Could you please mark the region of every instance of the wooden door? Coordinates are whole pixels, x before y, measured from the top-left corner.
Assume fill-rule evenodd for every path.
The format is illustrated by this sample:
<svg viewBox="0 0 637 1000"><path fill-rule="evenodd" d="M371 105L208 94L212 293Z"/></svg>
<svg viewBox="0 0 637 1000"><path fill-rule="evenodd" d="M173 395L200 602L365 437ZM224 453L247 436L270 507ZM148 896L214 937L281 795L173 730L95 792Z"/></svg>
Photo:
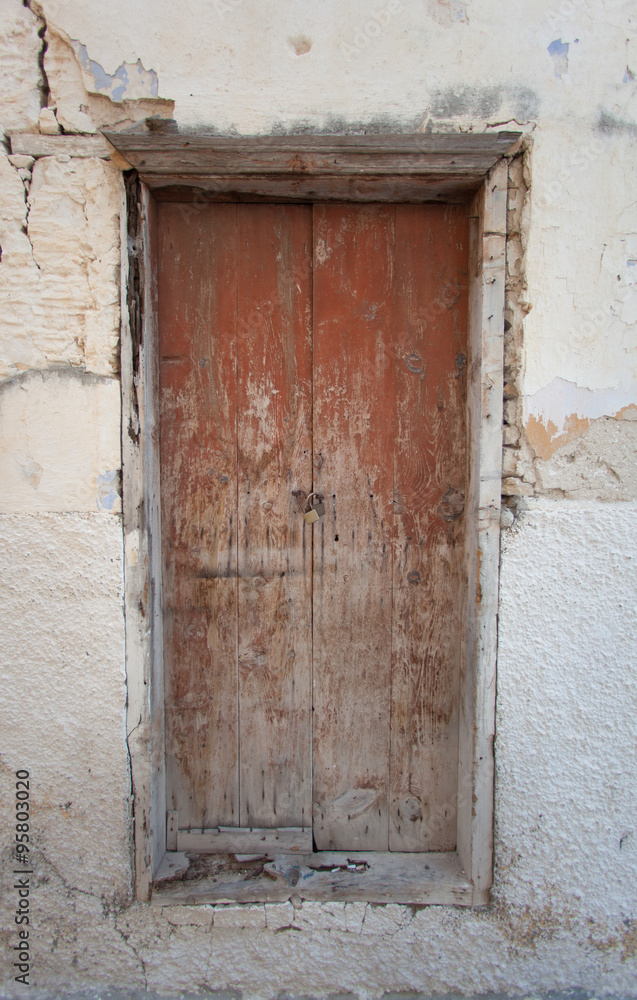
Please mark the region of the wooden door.
<svg viewBox="0 0 637 1000"><path fill-rule="evenodd" d="M179 828L179 848L219 851L292 850L452 851L455 847L458 696L464 586L465 400L467 221L463 206L212 204L199 207L159 204L159 290L162 520L168 808ZM326 515L310 527L299 514L292 492L299 488L318 491L325 497Z"/></svg>

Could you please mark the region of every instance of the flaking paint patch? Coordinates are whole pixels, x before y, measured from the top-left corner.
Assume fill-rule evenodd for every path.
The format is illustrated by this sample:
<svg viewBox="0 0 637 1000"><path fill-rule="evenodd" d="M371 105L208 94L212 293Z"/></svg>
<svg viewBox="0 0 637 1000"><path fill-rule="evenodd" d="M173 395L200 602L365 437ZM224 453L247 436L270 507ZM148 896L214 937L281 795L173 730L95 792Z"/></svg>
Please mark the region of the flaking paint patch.
<svg viewBox="0 0 637 1000"><path fill-rule="evenodd" d="M558 38L550 43L547 50L553 61L553 73L556 78L561 79L568 71L568 61L569 43L562 42L562 38Z"/></svg>
<svg viewBox="0 0 637 1000"><path fill-rule="evenodd" d="M30 456L16 459L16 462L21 469L26 480L33 489L37 490L42 479L43 467Z"/></svg>
<svg viewBox="0 0 637 1000"><path fill-rule="evenodd" d="M529 442L537 456L545 460L549 458L561 447L580 435L586 430L590 423L590 419L578 417L576 412L568 415L560 429L549 417L545 423L542 418L531 415L528 419L526 426L526 431Z"/></svg>
<svg viewBox="0 0 637 1000"><path fill-rule="evenodd" d="M526 433L531 446L539 458L547 460L559 449L585 432L592 420L606 416L630 420L637 419L637 387L630 390L611 389L599 392L556 377L549 385L524 398L524 413Z"/></svg>
<svg viewBox="0 0 637 1000"><path fill-rule="evenodd" d="M601 417L592 421L582 434L556 451L549 460L536 459L534 464L537 477L537 490L549 494L601 500L626 501L637 497L637 422L609 417Z"/></svg>
<svg viewBox="0 0 637 1000"><path fill-rule="evenodd" d="M158 75L153 69L146 70L139 58L135 64L124 62L111 74L107 73L98 62L90 58L86 46L73 38L72 46L81 68L84 81L87 91L107 96L116 103L126 99L157 98L159 89Z"/></svg>
<svg viewBox="0 0 637 1000"><path fill-rule="evenodd" d="M140 76L134 79L138 64L128 64L128 84L126 92L119 100L114 100L111 93L96 89L94 77L85 71L75 50L73 40L56 25L48 21L46 31L47 46L44 55L44 66L51 96L50 103L56 107L56 119L66 133L94 133L100 128L106 126L120 126L154 115L173 117L174 102L147 96L148 87L140 87ZM111 77L117 89L119 67ZM141 89L143 97L133 98L129 97ZM130 66L136 69L131 79ZM106 78L98 73L103 85Z"/></svg>
<svg viewBox="0 0 637 1000"><path fill-rule="evenodd" d="M97 490L96 505L98 510L105 511L112 511L121 498L118 489L118 484L120 475L118 470L110 470L97 476Z"/></svg>

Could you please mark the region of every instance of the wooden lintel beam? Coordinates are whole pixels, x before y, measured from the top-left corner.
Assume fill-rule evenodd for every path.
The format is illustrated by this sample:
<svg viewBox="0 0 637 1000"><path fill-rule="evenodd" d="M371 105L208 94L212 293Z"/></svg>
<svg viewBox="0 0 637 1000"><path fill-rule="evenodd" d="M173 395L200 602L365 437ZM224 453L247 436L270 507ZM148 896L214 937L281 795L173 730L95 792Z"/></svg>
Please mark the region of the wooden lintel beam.
<svg viewBox="0 0 637 1000"><path fill-rule="evenodd" d="M150 188L195 186L222 194L229 190L239 198L251 193L267 197L293 184L292 194L304 198L329 198L332 191L339 198L349 198L353 184L380 184L373 197L386 201L386 189L393 181L409 188L424 182L440 189L440 196L461 190L474 190L498 159L513 148L522 133L515 132L468 134L350 135L222 136L204 132L180 132L174 123L153 121L152 126L142 124L121 132L104 131L103 135L132 166L138 170ZM353 200L374 200L358 195Z"/></svg>

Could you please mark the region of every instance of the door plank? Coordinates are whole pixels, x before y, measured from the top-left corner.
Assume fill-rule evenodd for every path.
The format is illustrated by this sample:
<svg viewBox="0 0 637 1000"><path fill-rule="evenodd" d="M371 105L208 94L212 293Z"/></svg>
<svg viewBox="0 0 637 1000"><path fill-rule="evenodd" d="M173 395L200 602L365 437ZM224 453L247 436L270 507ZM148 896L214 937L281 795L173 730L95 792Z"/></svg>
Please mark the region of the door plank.
<svg viewBox="0 0 637 1000"><path fill-rule="evenodd" d="M311 481L311 208L307 206L245 205L238 206L238 489L240 803L240 826L311 828L311 536L291 494L294 489L307 488Z"/></svg>
<svg viewBox="0 0 637 1000"><path fill-rule="evenodd" d="M231 854L250 854L274 851L281 852L312 852L312 832L309 826L304 829L299 827L278 828L248 828L224 827L199 831L179 830L177 850L200 853Z"/></svg>
<svg viewBox="0 0 637 1000"><path fill-rule="evenodd" d="M314 731L313 808L315 844L318 850L388 850L389 685L391 652L392 362L394 208L386 206L314 206L314 488L326 496L326 516L314 525Z"/></svg>
<svg viewBox="0 0 637 1000"><path fill-rule="evenodd" d="M238 823L238 787L236 519L236 206L229 205L188 206L164 204L159 207L159 309L162 515L167 785L167 810L178 810L181 827Z"/></svg>
<svg viewBox="0 0 637 1000"><path fill-rule="evenodd" d="M395 480L391 721L390 818L389 846L392 851L447 851L455 849L457 783L458 691L461 648L462 595L464 591L464 498L466 490L465 399L468 237L466 210L455 206L402 206L396 208L394 475Z"/></svg>

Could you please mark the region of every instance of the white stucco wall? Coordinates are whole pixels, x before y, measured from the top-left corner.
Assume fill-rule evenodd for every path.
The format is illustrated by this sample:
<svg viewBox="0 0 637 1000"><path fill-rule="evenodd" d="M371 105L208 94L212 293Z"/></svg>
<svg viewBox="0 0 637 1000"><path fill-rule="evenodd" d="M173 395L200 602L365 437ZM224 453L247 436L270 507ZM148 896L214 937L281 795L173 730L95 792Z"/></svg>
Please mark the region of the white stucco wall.
<svg viewBox="0 0 637 1000"><path fill-rule="evenodd" d="M13 770L28 765L33 775L35 884L32 892L35 984L55 989L144 986L159 991L234 988L255 999L286 993L316 996L350 992L366 997L399 990L482 992L513 989L534 992L577 986L601 994L634 996L637 952L634 887L637 853L634 721L637 711L633 664L637 632L633 593L637 555L637 504L623 505L621 515L610 505L535 501L504 539L498 692L496 878L492 904L487 910L332 904L155 908L129 902L127 773L123 724L125 702L121 621L121 542L118 519L105 514L9 515L0 518L0 591L10 625L3 630L2 677L5 704L3 783L10 788ZM11 814L5 798L3 828L10 829ZM7 984L7 996L21 991Z"/></svg>
<svg viewBox="0 0 637 1000"><path fill-rule="evenodd" d="M505 493L527 496L512 527L503 533L496 756L496 876L492 905L482 910L348 904L156 909L131 902L129 775L124 723L126 701L119 475L120 412L117 349L119 285L119 169L104 159L48 156L35 161L0 151L0 617L0 666L5 716L1 751L3 867L10 865L13 771L26 766L33 775L33 982L40 990L144 986L162 992L231 988L251 997L353 993L539 991L573 988L637 997L637 765L633 724L637 713L637 472L637 181L634 166L637 129L637 12L630 2L500 3L489 0L410 0L267 4L249 0L196 0L184 12L165 2L86 4L78 0L43 0L30 6L46 19L44 62L52 107L65 131L86 131L155 113L244 133L311 127L320 130L521 128L530 136L524 163L511 165ZM16 0L0 2L0 123L6 133L37 130L42 78L38 63L44 21ZM5 996L21 995L9 959L14 895L4 876L2 973Z"/></svg>

